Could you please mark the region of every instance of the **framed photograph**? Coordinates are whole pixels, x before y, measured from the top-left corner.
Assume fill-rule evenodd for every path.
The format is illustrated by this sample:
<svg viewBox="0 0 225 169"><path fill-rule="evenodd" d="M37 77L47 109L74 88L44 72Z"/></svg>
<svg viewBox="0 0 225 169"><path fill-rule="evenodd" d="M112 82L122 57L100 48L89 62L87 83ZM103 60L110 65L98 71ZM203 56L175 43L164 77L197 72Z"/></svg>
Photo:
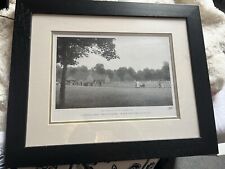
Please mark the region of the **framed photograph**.
<svg viewBox="0 0 225 169"><path fill-rule="evenodd" d="M60 0L53 0L25 1L17 0L12 53L6 137L6 163L7 167L35 166L51 164L92 163L100 161L109 161L135 159L184 156L211 154L217 154L217 143L211 97L199 10L197 6L179 5L173 5L115 2L79 1L69 0L65 2Z"/></svg>

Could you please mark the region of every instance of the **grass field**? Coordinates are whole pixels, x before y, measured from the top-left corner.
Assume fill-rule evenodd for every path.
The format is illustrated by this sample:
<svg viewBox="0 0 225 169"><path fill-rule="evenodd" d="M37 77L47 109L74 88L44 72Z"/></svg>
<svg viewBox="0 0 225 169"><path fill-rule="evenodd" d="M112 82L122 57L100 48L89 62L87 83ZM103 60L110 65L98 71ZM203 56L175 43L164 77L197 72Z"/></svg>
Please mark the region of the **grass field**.
<svg viewBox="0 0 225 169"><path fill-rule="evenodd" d="M66 86L66 103L65 108L80 108L103 107L118 107L139 106L161 106L172 105L172 97L171 88L121 88L109 87L77 86ZM56 108L61 109L58 105L59 101L59 86L57 86L56 91Z"/></svg>

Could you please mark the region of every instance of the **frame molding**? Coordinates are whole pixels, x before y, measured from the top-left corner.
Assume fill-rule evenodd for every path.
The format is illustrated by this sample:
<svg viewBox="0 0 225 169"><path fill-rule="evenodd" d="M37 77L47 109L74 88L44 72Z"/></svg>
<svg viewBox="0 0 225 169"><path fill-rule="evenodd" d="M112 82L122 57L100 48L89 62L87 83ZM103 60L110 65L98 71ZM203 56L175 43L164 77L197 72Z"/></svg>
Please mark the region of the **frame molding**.
<svg viewBox="0 0 225 169"><path fill-rule="evenodd" d="M201 25L199 10L197 6L181 5L171 5L117 2L104 2L82 1L69 0L65 1L57 0L40 0L36 1L26 0L17 0L14 29L10 79L8 108L6 140L6 148L5 152L6 156L5 162L7 167L21 167L47 165L79 163L91 163L101 161L124 160L165 157L188 156L194 155L217 154L217 141L213 110L208 75L207 65ZM187 20L187 25L194 85L198 115L200 132L201 138L195 139L181 139L173 140L149 141L111 143L72 145L25 148L27 109L28 94L30 46L31 24L32 14L45 14L86 15L105 16L145 17L178 18L183 18Z"/></svg>

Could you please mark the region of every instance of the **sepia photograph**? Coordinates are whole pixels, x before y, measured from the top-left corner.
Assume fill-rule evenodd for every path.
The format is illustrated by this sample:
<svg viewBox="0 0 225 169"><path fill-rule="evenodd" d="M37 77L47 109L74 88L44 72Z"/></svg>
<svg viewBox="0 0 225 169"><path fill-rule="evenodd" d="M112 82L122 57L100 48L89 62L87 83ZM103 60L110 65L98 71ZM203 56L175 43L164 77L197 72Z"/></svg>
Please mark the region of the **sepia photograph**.
<svg viewBox="0 0 225 169"><path fill-rule="evenodd" d="M56 95L55 93L56 109L91 108L120 107L157 106L173 106L172 72L170 45L169 36L159 36L123 35L110 36L106 35L78 35L70 37L63 36L57 37L57 49L56 54L57 58L56 62L56 78L55 85Z"/></svg>

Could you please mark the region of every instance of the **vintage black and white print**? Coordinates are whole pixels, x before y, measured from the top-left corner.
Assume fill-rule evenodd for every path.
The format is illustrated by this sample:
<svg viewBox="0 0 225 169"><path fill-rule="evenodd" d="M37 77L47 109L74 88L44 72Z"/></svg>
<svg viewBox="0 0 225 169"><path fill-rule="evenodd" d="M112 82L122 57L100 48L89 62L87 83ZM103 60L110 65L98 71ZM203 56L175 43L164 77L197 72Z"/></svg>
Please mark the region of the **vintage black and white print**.
<svg viewBox="0 0 225 169"><path fill-rule="evenodd" d="M54 95L53 104L55 111L51 114L62 114L59 116L70 116L73 120L77 113L82 119L91 120L124 119L137 117L137 118L161 118L165 116L171 117L177 115L176 104L176 91L174 87L175 79L173 72L174 67L172 62L171 35L129 34L78 34L76 35L58 35L54 36L55 49L55 62L54 69L55 77L53 80L53 91Z"/></svg>

